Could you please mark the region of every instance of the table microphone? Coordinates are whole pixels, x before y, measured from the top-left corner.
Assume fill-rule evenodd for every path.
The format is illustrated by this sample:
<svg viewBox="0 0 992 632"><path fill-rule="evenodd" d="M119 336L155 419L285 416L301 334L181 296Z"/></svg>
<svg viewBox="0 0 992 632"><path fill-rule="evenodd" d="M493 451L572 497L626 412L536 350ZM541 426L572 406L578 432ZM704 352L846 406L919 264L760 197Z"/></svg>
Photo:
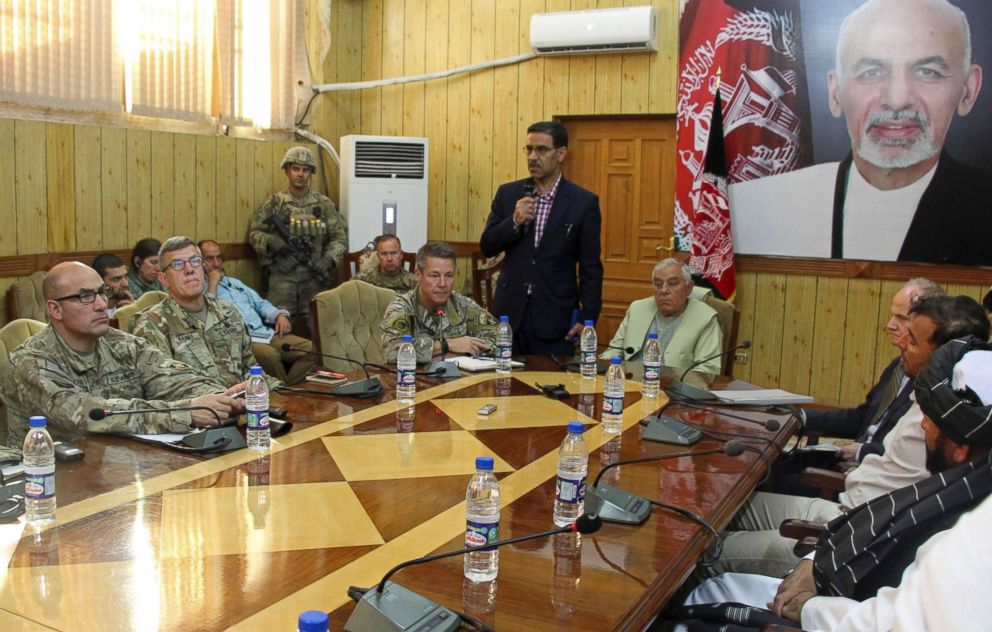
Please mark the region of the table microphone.
<svg viewBox="0 0 992 632"><path fill-rule="evenodd" d="M321 357L336 359L358 365L362 368L366 376L364 380L346 383L329 390L328 393L341 396L350 396L364 399L374 397L384 393L384 388L378 376L372 377L369 372L368 367L373 366L382 370L384 368L346 357L297 348L287 343L283 343L280 348L286 352L294 351L306 353Z"/></svg>
<svg viewBox="0 0 992 632"><path fill-rule="evenodd" d="M553 359L558 363L559 367L567 372L581 372L581 361L580 356L574 358L568 363L562 363L552 356ZM632 355L636 350L631 346L623 347L597 343L597 348L603 348L614 349L623 351L628 355ZM609 367L609 362L598 359L596 365L596 372L600 375L605 375Z"/></svg>
<svg viewBox="0 0 992 632"><path fill-rule="evenodd" d="M159 444L172 449L188 452L212 452L233 450L246 447L246 442L237 429L236 424L223 426L223 421L217 411L207 406L188 406L184 407L158 408L115 410L99 408L94 408L89 411L88 415L91 420L99 421L109 416L137 414L201 410L209 411L216 419L219 427L215 428L198 429L182 438L180 443L172 443L164 442Z"/></svg>
<svg viewBox="0 0 992 632"><path fill-rule="evenodd" d="M664 388L665 392L672 398L682 401L718 401L718 397L707 390L698 388L684 383L683 381L686 375L693 369L713 359L720 358L738 350L751 348L751 340L745 340L745 341L731 348L693 363L683 372L678 380L669 385Z"/></svg>
<svg viewBox="0 0 992 632"><path fill-rule="evenodd" d="M602 520L630 524L641 524L647 520L651 512L651 504L649 500L604 483L599 483L606 470L623 465L659 461L676 458L718 454L736 457L745 451L745 446L742 441L732 440L726 442L721 448L673 453L664 455L616 461L601 469L591 485L586 490L585 505L588 510L598 514Z"/></svg>
<svg viewBox="0 0 992 632"><path fill-rule="evenodd" d="M370 367L382 371L392 373L393 369L389 367L374 363L368 362L363 363L346 357L327 354L295 347L292 346L287 343L283 343L281 349L286 352L293 351L300 352L316 356L342 360L349 362L363 365L363 367ZM430 377L436 377L440 376L440 372L436 371L415 371L415 375ZM300 390L282 386L282 390L287 390L291 392ZM313 391L316 393L327 394L325 391Z"/></svg>
<svg viewBox="0 0 992 632"><path fill-rule="evenodd" d="M426 371L438 377L445 378L456 378L462 376L456 363L445 360L445 350L446 342L444 336L444 331L442 325L442 320L445 314L445 310L440 308L435 311L437 318L437 327L440 338L441 348L441 361L432 362L427 365Z"/></svg>
<svg viewBox="0 0 992 632"><path fill-rule="evenodd" d="M659 418L662 412L670 406L675 405L696 410L698 410L725 417L750 423L761 427L770 432L775 432L781 428L781 423L772 417L764 421L752 419L739 415L727 412L720 409L716 409L694 404L686 401L668 401L658 412Z"/></svg>
<svg viewBox="0 0 992 632"><path fill-rule="evenodd" d="M376 587L365 590L359 599L354 611L344 626L345 632L413 631L452 632L461 626L462 620L456 613L414 592L388 580L394 574L404 568L450 557L460 556L472 552L491 550L506 545L569 532L589 534L599 531L603 521L595 514L587 513L578 518L572 525L500 541L483 547L467 548L421 557L401 563L387 572ZM363 590L352 586L348 593L354 596Z"/></svg>

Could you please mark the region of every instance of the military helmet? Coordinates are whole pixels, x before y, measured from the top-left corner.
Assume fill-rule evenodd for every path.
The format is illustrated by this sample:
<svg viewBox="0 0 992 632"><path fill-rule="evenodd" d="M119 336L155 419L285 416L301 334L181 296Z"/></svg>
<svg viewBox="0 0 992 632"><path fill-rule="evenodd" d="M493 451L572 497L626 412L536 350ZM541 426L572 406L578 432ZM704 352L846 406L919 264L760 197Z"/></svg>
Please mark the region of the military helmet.
<svg viewBox="0 0 992 632"><path fill-rule="evenodd" d="M308 167L313 171L316 171L316 161L312 152L305 147L297 146L289 149L285 154L280 168L284 169L291 164L299 164Z"/></svg>

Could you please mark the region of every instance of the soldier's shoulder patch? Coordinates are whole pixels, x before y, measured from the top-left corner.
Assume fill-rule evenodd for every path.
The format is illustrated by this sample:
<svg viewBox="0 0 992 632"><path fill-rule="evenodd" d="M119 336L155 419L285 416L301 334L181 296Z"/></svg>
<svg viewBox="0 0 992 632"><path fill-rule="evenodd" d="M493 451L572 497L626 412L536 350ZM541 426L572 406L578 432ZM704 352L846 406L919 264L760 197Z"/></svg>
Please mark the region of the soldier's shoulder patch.
<svg viewBox="0 0 992 632"><path fill-rule="evenodd" d="M385 325L388 330L402 335L411 333L410 318L409 314L397 313L385 321Z"/></svg>

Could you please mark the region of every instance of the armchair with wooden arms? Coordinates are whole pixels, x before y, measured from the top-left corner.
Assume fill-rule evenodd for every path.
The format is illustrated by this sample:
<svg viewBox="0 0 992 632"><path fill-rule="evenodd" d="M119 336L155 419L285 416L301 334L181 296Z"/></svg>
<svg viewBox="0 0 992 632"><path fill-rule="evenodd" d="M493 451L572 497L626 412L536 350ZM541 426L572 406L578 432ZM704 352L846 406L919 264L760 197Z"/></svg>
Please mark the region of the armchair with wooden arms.
<svg viewBox="0 0 992 632"><path fill-rule="evenodd" d="M118 308L111 320L111 325L123 331L130 333L133 328L133 321L135 316L140 312L147 308L157 304L168 298L168 294L155 290L148 290L132 303Z"/></svg>
<svg viewBox="0 0 992 632"><path fill-rule="evenodd" d="M316 353L324 353L349 358L359 362L383 364L384 358L380 342L379 325L388 305L397 296L392 290L376 287L359 280L349 280L335 288L319 293L311 302L312 339ZM324 357L321 364L331 370L345 372L355 370L356 364Z"/></svg>
<svg viewBox="0 0 992 632"><path fill-rule="evenodd" d="M487 258L479 251L474 251L471 256L472 262L472 283L474 299L487 311L491 311L495 292L495 285L502 268L503 254L499 255L495 258Z"/></svg>
<svg viewBox="0 0 992 632"><path fill-rule="evenodd" d="M368 256L375 256L374 251L370 246L358 251L350 252L344 254L342 260L341 282L357 277L361 269L363 259ZM402 255L403 266L409 271L413 273L415 269L416 259L416 253L410 252L403 252Z"/></svg>

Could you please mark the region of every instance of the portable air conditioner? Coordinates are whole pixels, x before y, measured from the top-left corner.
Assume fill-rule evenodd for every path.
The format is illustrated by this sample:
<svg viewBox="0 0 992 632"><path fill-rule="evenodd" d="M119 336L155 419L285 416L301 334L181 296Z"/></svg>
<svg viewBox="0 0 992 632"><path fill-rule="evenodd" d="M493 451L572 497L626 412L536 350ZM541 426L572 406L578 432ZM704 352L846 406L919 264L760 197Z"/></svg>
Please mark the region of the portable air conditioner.
<svg viewBox="0 0 992 632"><path fill-rule="evenodd" d="M535 14L531 17L530 30L531 46L538 55L553 55L611 52L641 52L658 50L657 8L651 6L628 7Z"/></svg>
<svg viewBox="0 0 992 632"><path fill-rule="evenodd" d="M400 238L404 252L416 252L427 240L428 168L428 138L381 136L348 135L341 137L340 146L341 165L340 174L340 191L342 212L348 224L349 251L361 250L375 237L381 234L395 234Z"/></svg>

